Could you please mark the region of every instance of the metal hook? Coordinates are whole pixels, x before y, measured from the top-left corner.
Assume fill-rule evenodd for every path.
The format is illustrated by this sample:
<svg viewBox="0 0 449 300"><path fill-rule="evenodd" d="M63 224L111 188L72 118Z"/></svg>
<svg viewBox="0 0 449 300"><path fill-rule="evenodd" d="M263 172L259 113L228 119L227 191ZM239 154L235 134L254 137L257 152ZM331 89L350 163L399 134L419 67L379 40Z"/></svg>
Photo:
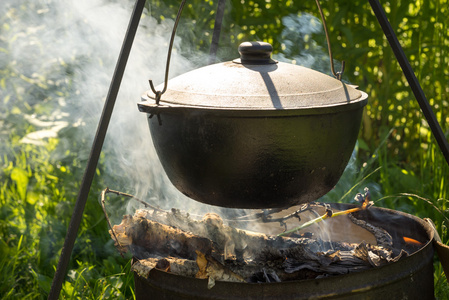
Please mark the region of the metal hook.
<svg viewBox="0 0 449 300"><path fill-rule="evenodd" d="M187 0L183 0L178 11L171 37L169 47L167 58L166 66L164 83L164 87L162 91L157 91L154 86L152 80L149 80L149 82L151 89L155 95L156 99L156 104L159 104L160 99L162 95L166 92L168 79L170 62L171 54L175 36L176 31L181 15L184 6Z"/></svg>
<svg viewBox="0 0 449 300"><path fill-rule="evenodd" d="M330 41L329 37L326 23L324 15L320 5L319 0L315 0L320 13L325 33L328 46L331 69L332 74L339 80L341 81L342 76L345 68L345 61L342 61L342 64L341 69L339 72L335 72L333 58Z"/></svg>

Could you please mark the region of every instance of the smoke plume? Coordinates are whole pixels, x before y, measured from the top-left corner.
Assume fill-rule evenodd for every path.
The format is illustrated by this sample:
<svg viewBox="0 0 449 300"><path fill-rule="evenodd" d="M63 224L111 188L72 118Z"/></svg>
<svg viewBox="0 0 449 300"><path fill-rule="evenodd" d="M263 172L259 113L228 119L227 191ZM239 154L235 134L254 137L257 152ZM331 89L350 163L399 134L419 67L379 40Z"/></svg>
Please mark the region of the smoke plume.
<svg viewBox="0 0 449 300"><path fill-rule="evenodd" d="M9 22L9 28L3 29L1 41L14 50L6 54L0 51L0 61L2 65L10 65L27 80L17 83L18 92L33 96L30 102L48 103L52 110L50 114L37 112L23 117L39 129L23 137L22 142L42 144L50 137L59 137L61 149L58 159L63 159L66 150L75 151L81 161L86 161L99 119L132 10L135 1L73 0L67 1L45 0L38 1L18 0L5 0L0 5L0 15ZM174 21L168 19L158 22L144 11L125 72L103 150L105 154L103 163L111 181L108 186L137 196L165 208L174 207L197 212L216 211L220 209L198 203L184 196L174 188L165 175L153 147L145 115L139 112L136 105L142 93L149 89L148 78L160 84L164 76L168 45ZM328 73L327 53L310 37L322 34L322 26L319 20L307 14L286 16L282 19L285 27L282 37L283 50L274 58L289 61ZM182 41L177 37L171 59L170 78L195 68L194 64L176 51ZM73 136L68 135L70 127L77 127L83 136ZM72 138L79 139L78 148L64 149L75 144L67 140ZM90 191L99 195L101 191ZM200 52L192 56L202 56ZM132 212L134 206L127 209Z"/></svg>

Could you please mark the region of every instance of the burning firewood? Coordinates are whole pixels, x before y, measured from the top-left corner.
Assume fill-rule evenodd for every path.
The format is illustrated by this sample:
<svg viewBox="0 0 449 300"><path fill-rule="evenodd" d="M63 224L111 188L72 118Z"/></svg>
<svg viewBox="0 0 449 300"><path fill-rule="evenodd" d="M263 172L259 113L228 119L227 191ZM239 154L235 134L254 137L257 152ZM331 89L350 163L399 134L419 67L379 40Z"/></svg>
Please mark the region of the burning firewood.
<svg viewBox="0 0 449 300"><path fill-rule="evenodd" d="M313 240L307 239L300 239L272 236L240 229L225 225L221 217L216 214L207 213L202 220L196 220L175 210L167 213L162 213L151 210L140 209L136 211L135 216L143 218L149 218L156 221L165 223L178 229L186 232L190 232L194 235L204 237L212 241L217 252L223 254L225 259L232 259L243 260L248 258L257 256L263 248L289 248L310 243Z"/></svg>
<svg viewBox="0 0 449 300"><path fill-rule="evenodd" d="M344 242L324 241L318 238L271 235L236 228L228 225L216 214L208 213L200 220L178 210L164 211L157 208L137 210L133 216L125 216L120 224L112 227L110 233L121 253L131 251L138 261L131 268L141 276L146 277L153 268L179 275L208 279L208 287L212 287L216 281L251 282L272 282L318 278L363 270L393 262L408 254L404 251L394 258L393 251L393 240L388 232L356 218L355 214L362 209L366 209L370 204L369 198L365 196L362 206L340 212L332 213L334 217L340 215L347 215L352 222L372 233L376 239L378 245L372 245L364 242L352 244ZM326 212L326 217L315 218L310 222L306 222L307 226L331 217L331 212Z"/></svg>
<svg viewBox="0 0 449 300"><path fill-rule="evenodd" d="M149 257L144 259L138 260L132 265L131 269L136 272L140 276L146 278L148 277L149 273L152 269L157 269L168 272L185 276L191 277L195 277L199 270L198 265L194 260L183 259L169 256L163 257L157 256L159 257Z"/></svg>
<svg viewBox="0 0 449 300"><path fill-rule="evenodd" d="M246 282L244 278L225 267L218 261L211 256L205 254L199 251L196 251L197 255L196 261L199 268L199 270L195 277L202 279L208 279L208 288L212 288L215 284L216 280L222 281L237 282Z"/></svg>
<svg viewBox="0 0 449 300"><path fill-rule="evenodd" d="M121 224L113 226L113 230L117 238L119 252L126 252L129 248L135 253L143 253L140 255L145 255L145 252L154 253L163 253L191 259L196 257L195 251L199 250L205 253L211 253L214 247L210 239L200 237L185 231L137 216L132 216L126 215L122 220Z"/></svg>
<svg viewBox="0 0 449 300"><path fill-rule="evenodd" d="M385 248L366 244L354 245L346 243L326 242L316 239L270 236L227 226L219 216L214 214L206 214L202 220L195 220L177 211L166 213L165 222L178 225L175 227L147 219L149 217L157 219L162 222L164 218L163 214L141 209L133 216L125 216L121 224L113 227L121 251L131 250L135 256L142 258L134 268L140 274L148 275L149 270L155 268L181 275L202 278L209 278L209 286L213 286L216 280L260 282L262 280L294 280L341 274L366 269L386 263L391 260L392 252ZM155 259L153 255L167 253L167 257Z"/></svg>
<svg viewBox="0 0 449 300"><path fill-rule="evenodd" d="M257 257L265 249L282 249L300 246L312 248L310 244L316 241L311 239L277 237L235 228L223 224L222 218L215 214L206 214L202 220L197 221L186 216L182 218L178 215L168 213L166 222L171 225L167 225L148 219L150 217L158 219L162 222L162 217L149 210L140 209L134 216L125 216L121 224L113 226L113 231L117 237L120 251L126 252L126 246L135 252L144 249L150 253L165 253L191 259L196 257L195 250L208 254L212 254L218 258L242 260Z"/></svg>
<svg viewBox="0 0 449 300"><path fill-rule="evenodd" d="M140 276L147 278L153 268L179 275L207 279L209 288L213 287L216 281L249 282L278 282L283 281L311 279L324 276L341 274L345 274L351 271L367 269L371 267L367 261L353 256L350 251L328 251L324 253L313 254L303 249L295 248L285 253L272 249L259 259L251 262L225 261L221 263L210 255L206 255L197 250L197 261L172 257L151 257L139 260L133 264L132 269ZM307 256L308 260L304 260Z"/></svg>

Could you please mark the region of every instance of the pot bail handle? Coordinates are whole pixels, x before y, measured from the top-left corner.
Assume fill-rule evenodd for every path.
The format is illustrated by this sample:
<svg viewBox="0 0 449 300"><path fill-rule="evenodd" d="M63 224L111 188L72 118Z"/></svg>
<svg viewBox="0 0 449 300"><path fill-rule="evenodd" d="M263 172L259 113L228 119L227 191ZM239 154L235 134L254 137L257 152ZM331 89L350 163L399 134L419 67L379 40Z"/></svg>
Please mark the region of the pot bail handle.
<svg viewBox="0 0 449 300"><path fill-rule="evenodd" d="M329 57L330 61L331 71L335 78L341 81L342 77L345 67L345 61L341 61L341 70L337 72L335 71L332 52L331 47L329 36L325 19L319 0L315 0L322 20L323 26L325 33L326 39L328 46Z"/></svg>
<svg viewBox="0 0 449 300"><path fill-rule="evenodd" d="M168 79L171 54L173 46L176 30L183 10L186 0L183 0L178 11L177 16L175 20L174 26L172 31L167 58L166 66L164 83L164 87L162 91L157 91L154 86L152 81L150 78L149 82L151 89L155 95L156 101L156 105L157 103L158 105L162 95L166 92Z"/></svg>

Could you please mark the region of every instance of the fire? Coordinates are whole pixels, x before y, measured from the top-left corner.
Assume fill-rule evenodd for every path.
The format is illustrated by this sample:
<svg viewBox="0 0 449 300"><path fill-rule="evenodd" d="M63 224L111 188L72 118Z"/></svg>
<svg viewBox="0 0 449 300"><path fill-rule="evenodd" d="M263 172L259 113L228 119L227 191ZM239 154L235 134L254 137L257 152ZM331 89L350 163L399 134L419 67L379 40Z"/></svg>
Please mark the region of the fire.
<svg viewBox="0 0 449 300"><path fill-rule="evenodd" d="M404 236L403 238L404 242L407 242L405 243L410 244L418 246L423 246L423 243L420 242L414 239L407 237Z"/></svg>
<svg viewBox="0 0 449 300"><path fill-rule="evenodd" d="M380 220L371 224L350 214L365 210L373 205L368 190L363 194L357 194L356 199L359 205L342 211L333 211L333 205L319 203L305 206L283 217L276 216L268 218L264 215L270 222L284 222L291 217L294 225L299 213L311 210L317 217L291 230L292 232L319 222L342 215L348 215L333 224L344 223L335 227L349 231L345 219L374 235L374 243L368 243L364 240L354 242L326 241L320 238L284 237L290 232L284 232L282 237L235 227L242 218L230 220L224 219L215 213L207 213L202 217L177 210L166 211L151 206L136 210L134 215L126 215L120 224L111 227L110 233L121 253L132 251L135 261L131 269L143 278L148 278L150 271L156 269L172 274L207 280L207 287L212 289L217 281L261 283L283 282L315 278L340 275L381 266L396 261L408 255L408 251L415 251L417 246L424 246L420 241L404 236L404 249L394 248L393 238L387 231ZM256 220L256 215L245 216L243 223ZM101 202L105 211L104 193L113 191L105 189ZM317 207L321 213L316 215ZM422 239L410 233L412 237Z"/></svg>

